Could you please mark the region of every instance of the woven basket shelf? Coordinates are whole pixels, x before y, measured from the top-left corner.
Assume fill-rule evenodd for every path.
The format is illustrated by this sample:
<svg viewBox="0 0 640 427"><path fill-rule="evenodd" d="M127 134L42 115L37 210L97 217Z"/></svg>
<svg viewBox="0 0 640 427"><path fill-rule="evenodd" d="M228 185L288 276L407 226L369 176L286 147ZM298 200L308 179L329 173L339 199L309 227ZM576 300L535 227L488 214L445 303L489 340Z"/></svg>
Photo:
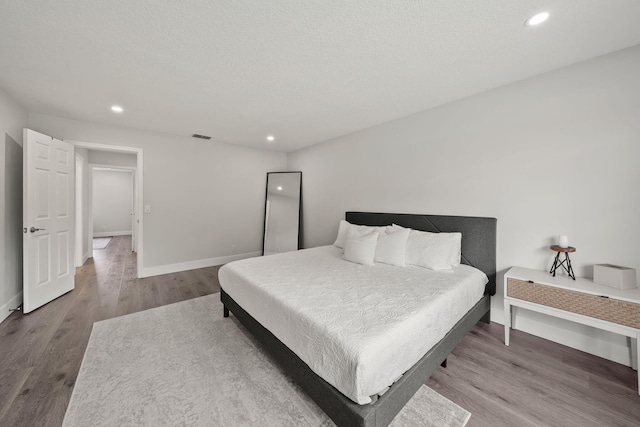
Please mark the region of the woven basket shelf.
<svg viewBox="0 0 640 427"><path fill-rule="evenodd" d="M640 329L640 304L563 289L531 282L508 278L507 296L511 297L595 318L618 324Z"/></svg>

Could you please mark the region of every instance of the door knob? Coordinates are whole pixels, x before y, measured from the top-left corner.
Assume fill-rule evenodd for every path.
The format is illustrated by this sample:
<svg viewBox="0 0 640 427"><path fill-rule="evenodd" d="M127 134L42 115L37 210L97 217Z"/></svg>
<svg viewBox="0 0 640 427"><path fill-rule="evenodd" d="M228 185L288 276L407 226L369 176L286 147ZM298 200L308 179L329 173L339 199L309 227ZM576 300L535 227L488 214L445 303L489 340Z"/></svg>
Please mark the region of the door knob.
<svg viewBox="0 0 640 427"><path fill-rule="evenodd" d="M43 231L46 229L42 228L36 228L32 226L30 229L30 232L33 233L37 231Z"/></svg>

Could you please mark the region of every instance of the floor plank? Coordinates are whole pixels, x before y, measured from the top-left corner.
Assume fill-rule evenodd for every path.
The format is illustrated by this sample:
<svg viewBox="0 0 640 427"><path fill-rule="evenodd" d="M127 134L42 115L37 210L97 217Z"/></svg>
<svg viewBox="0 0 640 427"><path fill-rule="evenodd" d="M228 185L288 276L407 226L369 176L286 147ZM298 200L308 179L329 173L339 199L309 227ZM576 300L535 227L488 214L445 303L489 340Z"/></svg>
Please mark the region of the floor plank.
<svg viewBox="0 0 640 427"><path fill-rule="evenodd" d="M217 267L189 271L142 279L136 279L136 256L131 251L131 241L129 236L116 236L105 249L94 250L94 257L76 271L76 289L29 314L14 313L0 325L0 426L57 426L61 425L94 322L184 300L218 292ZM640 398L637 394L636 373L630 368L518 331L512 331L510 347L503 346L503 329L501 325L479 323L463 340L449 357L447 368L439 368L427 382L429 386L472 413L468 427L525 426L640 426Z"/></svg>

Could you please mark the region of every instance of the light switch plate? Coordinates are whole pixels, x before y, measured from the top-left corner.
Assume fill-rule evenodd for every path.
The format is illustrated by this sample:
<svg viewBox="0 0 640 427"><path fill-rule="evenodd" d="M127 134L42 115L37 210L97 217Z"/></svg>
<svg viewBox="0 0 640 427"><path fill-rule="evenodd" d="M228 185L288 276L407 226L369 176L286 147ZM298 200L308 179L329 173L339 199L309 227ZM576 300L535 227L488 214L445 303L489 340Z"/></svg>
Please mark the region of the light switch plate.
<svg viewBox="0 0 640 427"><path fill-rule="evenodd" d="M144 213L151 213L151 205L144 205Z"/></svg>

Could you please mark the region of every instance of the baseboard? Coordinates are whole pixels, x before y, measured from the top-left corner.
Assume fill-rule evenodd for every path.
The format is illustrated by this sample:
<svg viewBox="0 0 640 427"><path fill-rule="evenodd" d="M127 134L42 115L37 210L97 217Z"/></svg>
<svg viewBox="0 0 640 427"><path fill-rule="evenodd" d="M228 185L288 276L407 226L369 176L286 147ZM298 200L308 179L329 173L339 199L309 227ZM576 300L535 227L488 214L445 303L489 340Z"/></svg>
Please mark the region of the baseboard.
<svg viewBox="0 0 640 427"><path fill-rule="evenodd" d="M81 256L81 263L74 266L77 268L82 267L88 259L90 254L86 253ZM75 262L75 259L74 260Z"/></svg>
<svg viewBox="0 0 640 427"><path fill-rule="evenodd" d="M627 337L565 320L530 311L519 307L512 307L516 312L515 329L594 355L619 363L626 366L631 366L631 343ZM492 321L497 323L504 324L504 311L492 310Z"/></svg>
<svg viewBox="0 0 640 427"><path fill-rule="evenodd" d="M110 237L117 236L132 235L132 231L111 231L109 232L94 232L93 235L94 238L103 237Z"/></svg>
<svg viewBox="0 0 640 427"><path fill-rule="evenodd" d="M259 252L253 252L241 254L237 254L228 256L199 260L173 264L149 267L143 267L142 271L141 278L173 273L177 272L222 265L234 261L259 256L263 253Z"/></svg>
<svg viewBox="0 0 640 427"><path fill-rule="evenodd" d="M18 294L8 302L0 308L0 323L6 319L11 313L10 309L14 309L22 304L22 292Z"/></svg>

